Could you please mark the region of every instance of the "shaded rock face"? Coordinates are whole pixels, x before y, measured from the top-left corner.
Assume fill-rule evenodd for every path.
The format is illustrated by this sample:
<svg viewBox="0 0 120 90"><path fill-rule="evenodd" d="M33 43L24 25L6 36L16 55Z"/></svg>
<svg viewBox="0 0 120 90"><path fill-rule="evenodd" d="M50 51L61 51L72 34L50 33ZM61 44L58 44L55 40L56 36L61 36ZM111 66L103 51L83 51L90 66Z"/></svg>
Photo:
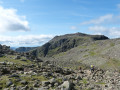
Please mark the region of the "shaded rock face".
<svg viewBox="0 0 120 90"><path fill-rule="evenodd" d="M54 56L52 55L57 54L61 52L64 52L71 49L72 48L77 47L79 45L83 45L81 44L87 43L98 40L104 40L109 39L109 38L103 35L89 35L81 33L77 33L75 34L68 34L61 36L57 36L55 37L47 43L40 47L39 47L32 51L33 54L34 52L34 55L42 57L50 56Z"/></svg>
<svg viewBox="0 0 120 90"><path fill-rule="evenodd" d="M93 36L93 40L104 40L109 39L109 38L103 35L95 35L97 36Z"/></svg>
<svg viewBox="0 0 120 90"><path fill-rule="evenodd" d="M13 55L15 52L10 49L10 46L2 45L0 43L0 57L5 56L5 54Z"/></svg>

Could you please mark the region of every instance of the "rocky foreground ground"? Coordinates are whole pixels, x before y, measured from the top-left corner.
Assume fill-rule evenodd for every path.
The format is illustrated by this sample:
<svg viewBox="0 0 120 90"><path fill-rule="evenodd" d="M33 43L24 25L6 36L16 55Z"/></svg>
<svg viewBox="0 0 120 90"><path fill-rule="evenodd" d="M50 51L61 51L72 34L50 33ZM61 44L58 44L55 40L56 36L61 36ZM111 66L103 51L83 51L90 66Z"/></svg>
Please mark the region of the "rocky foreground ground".
<svg viewBox="0 0 120 90"><path fill-rule="evenodd" d="M91 70L76 70L66 69L55 66L49 61L44 61L44 63L41 59L41 61L37 62L36 61L32 62L28 65L29 64L20 65L6 61L4 62L0 62L0 90L120 90L120 73L116 71L117 72L108 71L104 71L100 69L95 70L94 74L89 71ZM26 62L25 60L24 62Z"/></svg>

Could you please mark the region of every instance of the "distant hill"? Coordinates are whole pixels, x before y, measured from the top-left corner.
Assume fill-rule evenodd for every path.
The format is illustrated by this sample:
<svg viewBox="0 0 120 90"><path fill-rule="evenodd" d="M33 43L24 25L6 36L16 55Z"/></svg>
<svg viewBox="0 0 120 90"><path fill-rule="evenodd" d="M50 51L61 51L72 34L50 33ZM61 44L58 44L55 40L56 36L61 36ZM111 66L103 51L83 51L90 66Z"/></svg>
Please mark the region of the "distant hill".
<svg viewBox="0 0 120 90"><path fill-rule="evenodd" d="M16 48L15 51L18 52L26 52L30 51L34 49L36 49L36 47L18 47L20 48Z"/></svg>
<svg viewBox="0 0 120 90"><path fill-rule="evenodd" d="M15 50L17 48L15 47L10 47L11 50Z"/></svg>
<svg viewBox="0 0 120 90"><path fill-rule="evenodd" d="M109 39L109 38L103 35L90 35L82 33L76 33L74 34L68 34L54 37L54 38L42 46L40 47L38 47L31 52L31 53L37 57L50 57L54 55L58 54L62 52L65 52L71 49L80 45L82 45L86 43L90 44L88 43L99 40L104 40Z"/></svg>

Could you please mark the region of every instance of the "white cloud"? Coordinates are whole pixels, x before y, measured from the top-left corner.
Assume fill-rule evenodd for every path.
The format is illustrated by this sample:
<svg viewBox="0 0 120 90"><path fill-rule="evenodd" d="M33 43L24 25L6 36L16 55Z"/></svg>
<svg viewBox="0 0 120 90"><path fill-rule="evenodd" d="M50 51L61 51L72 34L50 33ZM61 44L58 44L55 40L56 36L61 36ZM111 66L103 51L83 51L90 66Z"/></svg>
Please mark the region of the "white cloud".
<svg viewBox="0 0 120 90"><path fill-rule="evenodd" d="M39 46L47 42L48 41L52 38L53 38L53 35L23 35L19 36L13 36L15 37L11 36L0 36L0 44L5 45L11 46L14 47L27 46Z"/></svg>
<svg viewBox="0 0 120 90"><path fill-rule="evenodd" d="M92 26L88 28L89 30L97 32L104 32L108 30L108 29L102 26Z"/></svg>
<svg viewBox="0 0 120 90"><path fill-rule="evenodd" d="M7 9L2 7L1 5L0 7L0 32L13 31L29 31L30 29L28 25L28 21L26 20L25 16L23 16L17 15L17 10L12 8Z"/></svg>
<svg viewBox="0 0 120 90"><path fill-rule="evenodd" d="M96 34L103 34L108 36L112 38L115 38L120 37L120 27L111 27L97 26L92 26L87 29L91 31L92 31Z"/></svg>
<svg viewBox="0 0 120 90"><path fill-rule="evenodd" d="M117 38L119 37L120 39L120 28L112 27L109 32L109 35L114 38L114 37Z"/></svg>
<svg viewBox="0 0 120 90"><path fill-rule="evenodd" d="M81 23L80 25L87 25L88 29L89 30L95 34L101 34L106 35L111 38L115 38L120 37L120 15L106 14L108 15L101 16L96 19L94 19L87 21ZM119 7L120 5L120 4L118 5Z"/></svg>
<svg viewBox="0 0 120 90"><path fill-rule="evenodd" d="M75 30L79 29L75 26L71 26L70 29Z"/></svg>
<svg viewBox="0 0 120 90"><path fill-rule="evenodd" d="M83 22L79 25L81 25L94 24L100 24L106 22L106 21L109 22L113 19L113 15L111 14L107 14L109 15L102 16L96 19L95 19L88 21Z"/></svg>

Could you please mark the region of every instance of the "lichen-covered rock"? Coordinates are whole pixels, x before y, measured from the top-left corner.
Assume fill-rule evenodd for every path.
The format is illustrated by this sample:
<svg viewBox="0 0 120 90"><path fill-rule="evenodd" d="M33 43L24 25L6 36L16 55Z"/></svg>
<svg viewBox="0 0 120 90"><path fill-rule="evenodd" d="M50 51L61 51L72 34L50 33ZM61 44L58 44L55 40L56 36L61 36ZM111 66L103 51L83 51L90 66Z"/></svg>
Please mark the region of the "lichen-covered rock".
<svg viewBox="0 0 120 90"><path fill-rule="evenodd" d="M7 87L11 86L13 83L12 81L7 81L6 84Z"/></svg>
<svg viewBox="0 0 120 90"><path fill-rule="evenodd" d="M49 85L51 83L48 81L42 81L42 86L44 87Z"/></svg>

